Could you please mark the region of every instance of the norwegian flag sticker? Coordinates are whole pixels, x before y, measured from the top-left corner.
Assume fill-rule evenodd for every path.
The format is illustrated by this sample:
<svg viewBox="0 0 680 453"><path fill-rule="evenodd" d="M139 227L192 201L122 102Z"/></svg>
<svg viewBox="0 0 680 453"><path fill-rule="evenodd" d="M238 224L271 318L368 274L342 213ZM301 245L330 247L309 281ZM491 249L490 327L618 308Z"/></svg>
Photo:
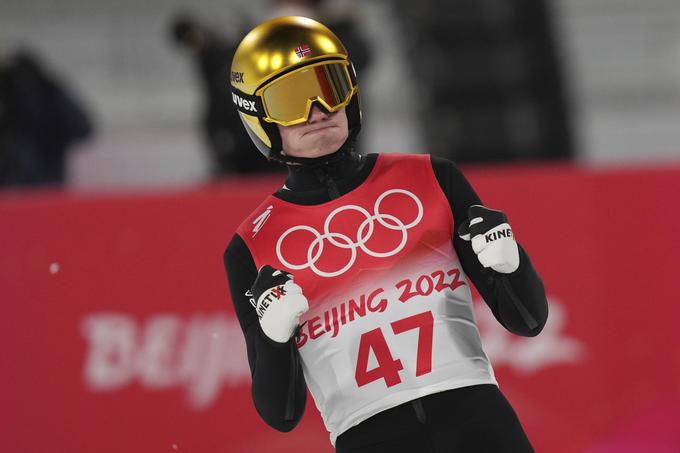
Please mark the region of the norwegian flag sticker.
<svg viewBox="0 0 680 453"><path fill-rule="evenodd" d="M305 44L304 44L300 46L296 48L295 47L295 52L298 57L301 58L305 57L311 54L311 50L309 46Z"/></svg>

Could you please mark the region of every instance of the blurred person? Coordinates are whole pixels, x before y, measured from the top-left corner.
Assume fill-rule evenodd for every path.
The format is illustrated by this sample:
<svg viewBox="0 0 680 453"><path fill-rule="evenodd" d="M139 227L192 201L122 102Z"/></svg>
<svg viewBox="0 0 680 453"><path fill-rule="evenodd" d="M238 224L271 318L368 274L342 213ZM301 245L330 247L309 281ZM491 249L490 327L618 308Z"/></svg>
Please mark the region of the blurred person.
<svg viewBox="0 0 680 453"><path fill-rule="evenodd" d="M252 145L242 126L239 118L232 106L231 95L227 87L229 75L229 64L236 48L235 44L210 29L189 13L183 12L174 17L171 26L172 40L187 51L193 59L200 77L204 94L204 110L201 125L210 154L211 172L214 177L232 174L241 174L272 171L280 171L279 167L266 161L256 161L251 158Z"/></svg>
<svg viewBox="0 0 680 453"><path fill-rule="evenodd" d="M410 65L421 92L421 125L430 153L462 162L516 161L542 159L571 159L575 153L567 87L549 0L436 0L432 2L416 2L399 0L395 9L400 19L406 49L412 54L418 54L418 64ZM439 127L439 118L447 118L448 128Z"/></svg>
<svg viewBox="0 0 680 453"><path fill-rule="evenodd" d="M6 186L23 185L62 185L65 180L65 164L68 151L77 143L90 137L93 133L93 123L85 108L57 77L49 72L32 52L24 49L4 57L0 57L0 185Z"/></svg>
<svg viewBox="0 0 680 453"><path fill-rule="evenodd" d="M486 208L454 162L424 154L357 154L353 148L362 124L359 91L350 56L340 40L324 25L304 17L282 17L259 24L245 36L234 56L231 71L233 100L253 142L266 158L285 164L289 173L284 186L269 197L243 221L224 252L224 262L234 307L245 337L252 376L252 397L257 411L266 423L282 432L293 430L304 412L308 386L338 452L531 452L532 448L512 407L500 392L489 360L484 352L473 315L469 281L473 282L500 324L515 335L537 336L546 323L548 310L543 284L524 249L516 241L504 213Z"/></svg>

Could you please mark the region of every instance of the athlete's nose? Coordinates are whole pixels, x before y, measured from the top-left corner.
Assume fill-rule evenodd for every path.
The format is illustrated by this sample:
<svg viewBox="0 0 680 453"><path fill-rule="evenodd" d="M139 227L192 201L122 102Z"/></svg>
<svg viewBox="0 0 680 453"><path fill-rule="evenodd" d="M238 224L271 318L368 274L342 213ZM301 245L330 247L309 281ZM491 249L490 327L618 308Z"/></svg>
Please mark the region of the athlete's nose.
<svg viewBox="0 0 680 453"><path fill-rule="evenodd" d="M314 105L311 110L309 116L308 120L308 124L312 124L323 121L327 120L329 118L329 114L320 109L318 106Z"/></svg>

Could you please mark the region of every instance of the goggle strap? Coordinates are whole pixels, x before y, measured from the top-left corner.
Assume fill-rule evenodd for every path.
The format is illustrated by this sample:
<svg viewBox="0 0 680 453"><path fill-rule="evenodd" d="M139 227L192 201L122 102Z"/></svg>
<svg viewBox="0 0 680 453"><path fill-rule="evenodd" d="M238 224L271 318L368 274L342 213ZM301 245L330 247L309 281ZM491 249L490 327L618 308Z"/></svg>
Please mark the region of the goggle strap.
<svg viewBox="0 0 680 453"><path fill-rule="evenodd" d="M260 97L244 93L236 88L231 86L232 101L237 110L245 114L262 118L266 117L265 111Z"/></svg>

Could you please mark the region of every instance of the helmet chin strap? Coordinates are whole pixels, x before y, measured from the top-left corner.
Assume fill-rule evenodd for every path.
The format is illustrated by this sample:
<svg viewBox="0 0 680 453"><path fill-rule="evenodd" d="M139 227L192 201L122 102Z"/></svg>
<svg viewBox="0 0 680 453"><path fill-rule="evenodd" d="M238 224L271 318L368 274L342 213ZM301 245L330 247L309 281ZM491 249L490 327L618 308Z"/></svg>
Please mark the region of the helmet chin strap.
<svg viewBox="0 0 680 453"><path fill-rule="evenodd" d="M323 156L312 158L306 158L284 155L281 151L277 152L275 157L270 157L274 160L287 164L290 166L296 167L301 166L309 168L333 163L338 161L355 152L355 144L357 136L360 130L360 125L353 127L349 132L348 137L341 147L335 152Z"/></svg>

